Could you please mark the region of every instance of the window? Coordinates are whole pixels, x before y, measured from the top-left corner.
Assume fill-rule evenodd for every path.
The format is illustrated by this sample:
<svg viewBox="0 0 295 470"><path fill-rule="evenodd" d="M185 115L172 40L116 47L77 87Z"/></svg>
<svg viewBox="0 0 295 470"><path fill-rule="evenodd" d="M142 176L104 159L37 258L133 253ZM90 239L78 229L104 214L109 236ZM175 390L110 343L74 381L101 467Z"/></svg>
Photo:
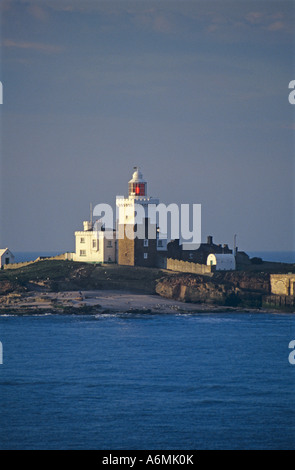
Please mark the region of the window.
<svg viewBox="0 0 295 470"><path fill-rule="evenodd" d="M97 247L97 240L92 240L92 247L95 248Z"/></svg>
<svg viewBox="0 0 295 470"><path fill-rule="evenodd" d="M107 242L107 246L108 248L112 248L112 241L111 240Z"/></svg>
<svg viewBox="0 0 295 470"><path fill-rule="evenodd" d="M145 196L145 183L130 183L129 186L129 193L130 195L133 194L137 196Z"/></svg>
<svg viewBox="0 0 295 470"><path fill-rule="evenodd" d="M85 243L85 238L80 238L80 243L83 243L81 244Z"/></svg>
<svg viewBox="0 0 295 470"><path fill-rule="evenodd" d="M80 250L80 256L86 256L86 250Z"/></svg>
<svg viewBox="0 0 295 470"><path fill-rule="evenodd" d="M144 253L144 259L148 259L148 253Z"/></svg>
<svg viewBox="0 0 295 470"><path fill-rule="evenodd" d="M148 243L149 243L148 239L145 239L144 242L144 247L148 247Z"/></svg>
<svg viewBox="0 0 295 470"><path fill-rule="evenodd" d="M162 240L158 240L158 247L163 247L163 241Z"/></svg>

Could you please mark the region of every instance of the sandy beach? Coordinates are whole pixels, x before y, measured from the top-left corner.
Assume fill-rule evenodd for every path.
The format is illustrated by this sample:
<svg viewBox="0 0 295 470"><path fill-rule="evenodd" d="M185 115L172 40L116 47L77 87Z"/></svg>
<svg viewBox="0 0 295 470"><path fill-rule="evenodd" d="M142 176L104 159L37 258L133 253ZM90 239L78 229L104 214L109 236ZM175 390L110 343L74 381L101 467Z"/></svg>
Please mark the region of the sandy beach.
<svg viewBox="0 0 295 470"><path fill-rule="evenodd" d="M11 313L17 314L42 313L177 313L212 312L236 311L236 308L224 307L220 307L208 304L200 304L184 303L176 300L168 299L155 295L140 294L122 291L108 290L95 290L91 291L68 291L56 293L48 292L32 292L19 296L11 295L6 297L6 301L1 303L0 308L0 314Z"/></svg>

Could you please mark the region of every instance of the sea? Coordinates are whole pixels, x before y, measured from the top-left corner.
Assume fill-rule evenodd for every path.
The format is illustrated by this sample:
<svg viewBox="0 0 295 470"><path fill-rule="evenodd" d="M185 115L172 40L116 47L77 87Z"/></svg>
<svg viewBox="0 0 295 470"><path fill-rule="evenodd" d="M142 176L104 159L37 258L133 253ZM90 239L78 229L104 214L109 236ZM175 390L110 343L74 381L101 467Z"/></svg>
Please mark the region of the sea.
<svg viewBox="0 0 295 470"><path fill-rule="evenodd" d="M2 357L0 361L0 450L250 450L295 450L295 366L290 363L290 342L295 340L295 318L293 314L271 313L168 314L130 313L123 312L115 314L81 315L54 315L49 312L41 316L0 316L0 337Z"/></svg>
<svg viewBox="0 0 295 470"><path fill-rule="evenodd" d="M295 366L289 363L289 343L295 339L295 322L292 314L155 314L129 314L123 313L90 316L60 315L0 317L0 336L3 349L3 363L0 368L0 450L197 450L228 449L295 450Z"/></svg>

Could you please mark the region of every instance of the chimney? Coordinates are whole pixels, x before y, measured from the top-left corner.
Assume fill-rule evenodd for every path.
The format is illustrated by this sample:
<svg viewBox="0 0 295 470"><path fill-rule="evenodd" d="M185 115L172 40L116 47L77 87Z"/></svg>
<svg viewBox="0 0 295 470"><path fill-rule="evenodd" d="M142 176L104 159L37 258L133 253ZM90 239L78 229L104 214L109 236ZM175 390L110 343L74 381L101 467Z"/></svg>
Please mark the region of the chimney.
<svg viewBox="0 0 295 470"><path fill-rule="evenodd" d="M93 227L92 223L88 221L84 221L83 223L84 229L84 231L90 231L94 228Z"/></svg>
<svg viewBox="0 0 295 470"><path fill-rule="evenodd" d="M212 245L213 243L213 237L212 236L208 236L207 239L207 243L208 245Z"/></svg>

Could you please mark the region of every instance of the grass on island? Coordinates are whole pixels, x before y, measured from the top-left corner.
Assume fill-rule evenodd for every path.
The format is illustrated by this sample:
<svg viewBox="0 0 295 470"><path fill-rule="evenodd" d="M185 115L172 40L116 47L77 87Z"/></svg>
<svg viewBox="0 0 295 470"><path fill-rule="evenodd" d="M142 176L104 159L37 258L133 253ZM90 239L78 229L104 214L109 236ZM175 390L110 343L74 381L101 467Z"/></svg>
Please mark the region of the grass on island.
<svg viewBox="0 0 295 470"><path fill-rule="evenodd" d="M0 281L9 281L15 283L20 286L27 286L34 284L47 284L53 290L81 290L102 289L127 290L151 294L155 293L156 280L165 275L166 271L160 269L128 266L108 265L102 265L59 260L46 260L36 262L32 264L14 269L8 269L0 271Z"/></svg>

